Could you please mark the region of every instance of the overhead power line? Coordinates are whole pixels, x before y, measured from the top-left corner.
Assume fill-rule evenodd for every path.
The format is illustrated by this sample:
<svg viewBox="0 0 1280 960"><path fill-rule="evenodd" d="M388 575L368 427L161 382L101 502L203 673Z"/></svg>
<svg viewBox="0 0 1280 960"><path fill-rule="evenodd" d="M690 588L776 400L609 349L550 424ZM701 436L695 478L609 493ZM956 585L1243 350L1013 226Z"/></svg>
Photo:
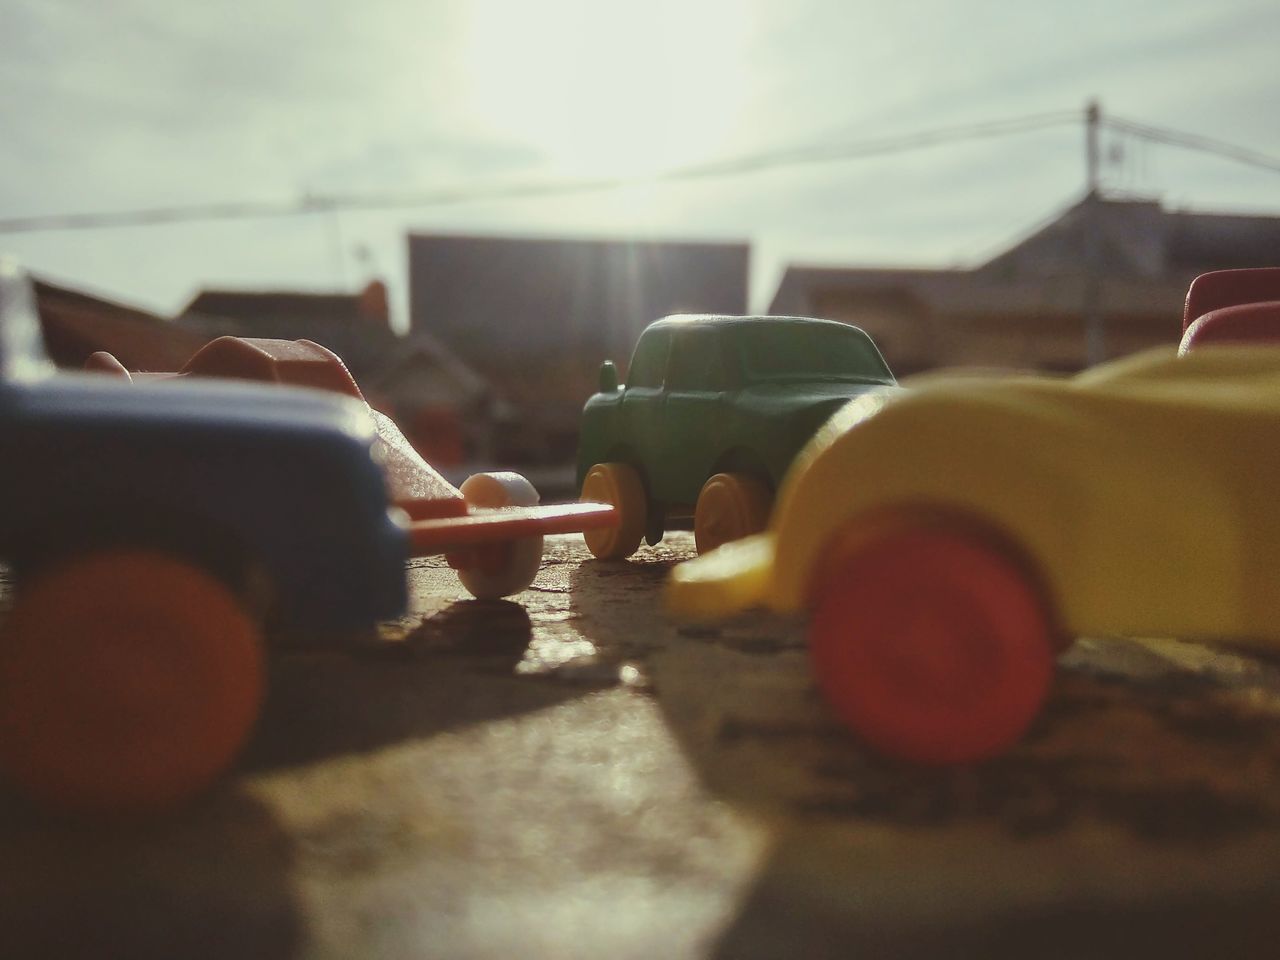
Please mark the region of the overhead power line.
<svg viewBox="0 0 1280 960"><path fill-rule="evenodd" d="M965 140L974 140L1013 135L1078 122L1078 111L1058 111L1003 120L941 128L894 137L839 143L820 144L685 167L662 173L651 179L664 180L684 180L708 177L728 176L787 166L828 162L905 152Z"/></svg>
<svg viewBox="0 0 1280 960"><path fill-rule="evenodd" d="M729 177L788 167L888 155L963 141L1015 135L1078 121L1076 111L1061 111L995 121L939 128L894 137L818 144L760 153L676 168L645 177L581 179L551 182L521 182L486 186L355 194L307 195L297 200L179 205L122 211L40 215L0 219L0 233L141 226L197 221L228 220L282 217L337 210L368 210L452 205L482 201L541 198L605 191L643 184Z"/></svg>
<svg viewBox="0 0 1280 960"><path fill-rule="evenodd" d="M452 205L485 201L548 198L614 190L637 185L734 177L783 168L891 155L953 143L1010 136L1081 122L1079 110L1063 110L986 122L936 128L893 137L818 143L675 168L645 177L610 177L555 181L532 181L426 190L419 189L353 194L308 194L292 200L191 204L117 211L106 211L0 218L0 234L58 230L81 230L205 221L273 218L343 210L364 211ZM1260 168L1280 171L1280 158L1207 137L1108 116L1101 120L1102 125L1157 143L1205 152Z"/></svg>
<svg viewBox="0 0 1280 960"><path fill-rule="evenodd" d="M1134 135L1144 140L1210 154L1233 160L1240 163L1274 171L1280 171L1280 159L1254 150L1205 136L1140 123L1106 115L1101 122L1107 127Z"/></svg>

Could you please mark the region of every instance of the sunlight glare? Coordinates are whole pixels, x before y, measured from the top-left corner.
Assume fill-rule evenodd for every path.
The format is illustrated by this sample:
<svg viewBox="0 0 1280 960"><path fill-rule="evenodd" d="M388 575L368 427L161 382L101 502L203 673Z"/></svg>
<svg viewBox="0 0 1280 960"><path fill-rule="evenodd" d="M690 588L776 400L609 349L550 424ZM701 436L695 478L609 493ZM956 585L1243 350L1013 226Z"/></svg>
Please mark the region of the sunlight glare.
<svg viewBox="0 0 1280 960"><path fill-rule="evenodd" d="M644 6L586 0L548 0L518 5L500 0L477 0L471 6L463 54L465 89L461 92L473 121L488 134L521 141L544 154L550 170L560 176L636 176L718 155L742 113L747 82L745 5L727 0L654 0Z"/></svg>

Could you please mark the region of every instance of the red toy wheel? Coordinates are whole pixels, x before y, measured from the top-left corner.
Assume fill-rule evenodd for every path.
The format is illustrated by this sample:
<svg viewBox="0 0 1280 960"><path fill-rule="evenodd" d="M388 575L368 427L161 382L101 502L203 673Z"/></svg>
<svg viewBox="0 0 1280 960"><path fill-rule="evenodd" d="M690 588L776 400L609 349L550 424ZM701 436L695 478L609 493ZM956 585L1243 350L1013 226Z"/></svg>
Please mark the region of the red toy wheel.
<svg viewBox="0 0 1280 960"><path fill-rule="evenodd" d="M872 747L891 756L929 764L963 763L995 755L1019 740L1046 698L1053 673L1054 651L1050 622L1043 599L1019 563L981 538L945 529L906 529L871 542L852 554L839 555L816 593L810 625L810 648L818 685L841 719Z"/></svg>
<svg viewBox="0 0 1280 960"><path fill-rule="evenodd" d="M42 573L21 588L14 608L0 630L0 768L31 797L63 809L100 812L143 812L175 804L207 786L230 764L247 737L259 711L263 687L263 670L259 629L228 589L202 570L163 554L140 550L118 550L84 556Z"/></svg>

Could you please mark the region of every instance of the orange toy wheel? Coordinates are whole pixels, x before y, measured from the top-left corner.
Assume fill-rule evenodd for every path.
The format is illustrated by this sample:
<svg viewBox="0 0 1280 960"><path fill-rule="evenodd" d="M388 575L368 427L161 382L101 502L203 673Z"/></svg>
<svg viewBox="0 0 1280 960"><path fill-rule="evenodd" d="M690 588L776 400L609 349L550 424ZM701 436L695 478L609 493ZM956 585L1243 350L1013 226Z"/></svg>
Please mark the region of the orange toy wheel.
<svg viewBox="0 0 1280 960"><path fill-rule="evenodd" d="M248 736L259 710L264 683L260 631L226 587L201 570L164 554L142 550L118 550L87 555L40 573L21 587L14 609L0 630L0 766L19 787L36 799L64 809L95 812L143 812L173 805L206 787L230 764Z"/></svg>
<svg viewBox="0 0 1280 960"><path fill-rule="evenodd" d="M746 474L720 473L709 478L700 491L695 510L694 525L695 543L699 553L706 553L727 542L737 540L762 531L767 525L772 499L768 486Z"/></svg>
<svg viewBox="0 0 1280 960"><path fill-rule="evenodd" d="M589 530L584 532L585 541L592 554L600 559L623 559L634 553L639 547L644 535L647 509L647 499L642 481L637 470L627 463L600 463L591 467L584 480L579 500L612 504L618 512L619 522L616 527Z"/></svg>
<svg viewBox="0 0 1280 960"><path fill-rule="evenodd" d="M945 529L907 529L873 541L850 554L833 553L832 565L816 593L810 623L810 650L819 687L842 720L875 749L895 757L931 764L965 763L995 755L1019 740L1047 696L1053 670L1054 650L1050 621L1040 593L1019 563L981 538Z"/></svg>

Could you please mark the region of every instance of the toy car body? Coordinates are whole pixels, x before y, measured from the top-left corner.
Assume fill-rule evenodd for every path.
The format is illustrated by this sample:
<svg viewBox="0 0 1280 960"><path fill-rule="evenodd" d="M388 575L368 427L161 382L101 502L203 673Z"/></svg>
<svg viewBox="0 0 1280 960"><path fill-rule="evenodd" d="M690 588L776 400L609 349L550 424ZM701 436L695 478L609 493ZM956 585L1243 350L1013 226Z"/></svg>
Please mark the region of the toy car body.
<svg viewBox="0 0 1280 960"><path fill-rule="evenodd" d="M168 805L197 791L230 763L257 716L263 681L259 632L264 621L293 635L342 634L400 614L406 603L405 561L412 555L448 552L469 590L493 597L527 587L541 561L541 535L613 522L607 508L582 504L537 506L533 488L515 475L482 475L455 489L420 459L389 420L368 407L339 359L316 344L219 339L200 352L183 375L140 377L137 383L110 355L98 355L90 365L119 375L55 372L43 352L30 284L13 265L0 260L0 553L18 579L14 609L0 626L0 767L30 793L60 806L129 809ZM282 381L272 385L203 376L215 372L231 377Z"/></svg>
<svg viewBox="0 0 1280 960"><path fill-rule="evenodd" d="M668 519L693 517L700 551L762 528L773 496L795 455L820 425L851 397L894 384L894 378L871 339L856 327L830 321L792 317L736 317L691 315L667 317L652 324L641 334L630 363L625 386L619 387L611 363L602 368L601 391L587 400L582 419L577 473L584 500L598 497L621 507L621 528L587 541L597 555L619 557L634 551L642 534L651 544L660 541Z"/></svg>
<svg viewBox="0 0 1280 960"><path fill-rule="evenodd" d="M396 509L408 517L408 548L413 555L444 552L465 587L477 598L491 599L520 592L531 583L542 563L542 534L577 531L615 522L606 505L539 505L539 494L523 476L508 472L476 474L456 488L422 458L390 417L366 405L361 391L340 357L316 342L222 336L210 342L194 354L179 372L138 374L142 382L192 383L210 378L309 387L354 398L374 423L372 451L384 477L386 494ZM84 367L131 380L136 379L110 353L98 352L89 357Z"/></svg>
<svg viewBox="0 0 1280 960"><path fill-rule="evenodd" d="M1183 321L1183 336L1179 349L1182 354L1210 343L1280 342L1280 268L1249 268L1213 272L1199 276L1192 283L1187 295Z"/></svg>
<svg viewBox="0 0 1280 960"><path fill-rule="evenodd" d="M62 555L126 543L186 555L238 586L252 576L270 581L272 617L293 628L343 631L399 614L405 603L404 563L409 551L407 526L389 511L383 473L374 459L375 426L367 411L335 394L213 381L136 384L89 374L52 374L0 383L0 443L6 466L0 473L0 553L20 569L58 560Z"/></svg>
<svg viewBox="0 0 1280 960"><path fill-rule="evenodd" d="M810 646L819 685L843 719L873 745L892 754L926 762L960 762L994 754L1019 738L1046 694L1056 648L1077 635L1121 635L1280 640L1280 515L1271 478L1280 467L1280 346L1216 346L1178 356L1172 348L1134 355L1065 380L1031 377L994 381L933 378L923 386L862 396L836 413L801 454L783 486L769 531L675 567L667 599L674 614L689 618L719 616L757 605L810 614Z"/></svg>
<svg viewBox="0 0 1280 960"><path fill-rule="evenodd" d="M1280 551L1270 546L1280 521L1264 462L1280 461L1280 350L1226 347L1181 358L1166 349L1107 364L1072 380L935 381L926 388L852 402L829 421L804 451L783 488L769 533L677 567L670 597L678 612L717 615L757 601L780 611L801 610L819 576L823 551L841 528L863 526L874 515L967 517L1020 545L1046 582L1062 627L1073 633L1203 636L1270 636L1280 639L1280 595L1271 589L1268 576L1280 572Z"/></svg>

